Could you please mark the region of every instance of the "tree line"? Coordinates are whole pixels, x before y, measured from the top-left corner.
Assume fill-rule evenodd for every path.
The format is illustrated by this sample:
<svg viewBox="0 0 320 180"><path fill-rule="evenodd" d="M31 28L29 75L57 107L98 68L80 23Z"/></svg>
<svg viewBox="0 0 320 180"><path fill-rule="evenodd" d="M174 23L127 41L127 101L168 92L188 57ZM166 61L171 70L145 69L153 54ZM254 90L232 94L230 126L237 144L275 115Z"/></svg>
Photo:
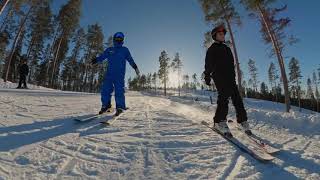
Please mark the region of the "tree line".
<svg viewBox="0 0 320 180"><path fill-rule="evenodd" d="M289 70L288 87L289 85L289 96L291 104L300 108L304 108L319 112L320 112L320 95L318 87L320 83L320 68L316 69L307 77L303 79L301 72L299 60L293 56L289 62L288 68ZM259 82L258 77L258 70L253 59L248 60L248 68L249 76L247 81L243 79L243 90L245 93L246 97L262 99L271 101L285 103L285 97L282 92L282 86L283 82L280 75L278 70L273 62L271 62L267 70L268 78L268 83L264 82Z"/></svg>
<svg viewBox="0 0 320 180"><path fill-rule="evenodd" d="M106 44L102 28L98 23L83 27L79 26L82 0L70 0L62 6L56 14L52 11L51 5L52 1L48 0L3 0L0 4L0 69L1 77L6 81L16 82L18 78L18 67L21 55L27 57L30 70L28 81L36 85L65 90L75 91L98 92L103 78L106 63L93 68L89 61L104 49L112 45L112 37L108 37ZM259 23L262 41L269 46L268 56L276 58L277 62L271 62L268 71L268 83L258 81L258 71L253 60L249 60L248 65L250 78L245 81L241 68L236 46L236 38L233 32L235 28L241 25L241 18L231 0L198 0L204 13L205 21L209 24L216 25L221 23L225 24L230 36L230 41L226 41L232 48L235 59L238 85L242 96L255 97L260 97L286 104L286 111L290 110L290 104L302 107L309 106L319 111L319 90L318 90L320 70L317 69L303 81L298 60L292 56L289 65L289 74L287 74L284 57L289 56L284 52L288 46L298 42L297 38L285 31L291 22L291 18L282 16L287 9L287 5L275 7L276 0L243 0L239 1L246 9L250 17ZM204 85L200 77L195 74L182 74L182 64L179 53L175 54L171 61L166 51L161 51L159 58L159 71L143 75L139 78L130 78L129 87L136 89L147 88L162 89L167 95L167 88L176 90L180 96L182 89L211 88ZM204 34L204 46L208 47L212 42L210 31ZM177 74L173 79L170 74ZM174 79L175 84L173 86L171 80Z"/></svg>
<svg viewBox="0 0 320 180"><path fill-rule="evenodd" d="M187 74L182 74L183 70L183 64L178 52L171 61L166 51L161 51L159 58L159 67L157 72L142 74L140 77L128 78L128 87L132 90L148 90L156 92L162 90L164 95L167 95L167 89L173 90L177 92L180 97L181 93L181 89L185 92L189 90L195 90L199 89L204 90L216 91L214 84L211 86L207 86L204 80L204 76L203 73L200 77L195 73L191 76ZM297 106L301 109L304 108L320 112L320 95L318 86L320 83L320 67L314 70L312 74L303 81L303 77L301 73L299 60L293 56L289 62L289 94L291 105ZM244 97L260 99L276 102L285 103L285 97L282 91L282 86L283 82L276 66L273 61L265 71L268 75L268 82L259 82L259 70L256 65L255 60L249 59L247 63L248 76L244 77L242 73L242 82L241 91ZM170 79L171 75L177 72L177 76L175 76ZM169 83L172 86L168 86Z"/></svg>
<svg viewBox="0 0 320 180"><path fill-rule="evenodd" d="M5 82L8 81L16 82L18 78L18 67L21 55L27 58L30 71L28 78L28 82L41 86L65 90L76 91L97 92L100 87L100 81L103 77L104 71L107 64L99 65L95 65L99 68L93 68L89 61L105 48L112 45L112 39L110 36L106 44L104 42L104 36L102 27L98 23L82 27L79 24L81 13L82 0L70 0L60 8L58 14L53 14L51 6L52 1L48 0L17 0L13 1L5 0L0 5L0 15L2 19L0 26L0 72Z"/></svg>
<svg viewBox="0 0 320 180"><path fill-rule="evenodd" d="M167 52L164 49L160 54L158 61L159 63L159 68L157 72L143 74L139 77L131 78L131 76L128 80L128 85L129 89L134 90L149 90L154 89L156 92L158 88L159 89L163 90L164 95L167 95L167 89L176 90L179 96L181 96L181 90L195 90L201 86L199 79L196 73L192 74L191 76L188 74L183 74L182 70L183 64L179 53L176 53L173 59L171 60Z"/></svg>

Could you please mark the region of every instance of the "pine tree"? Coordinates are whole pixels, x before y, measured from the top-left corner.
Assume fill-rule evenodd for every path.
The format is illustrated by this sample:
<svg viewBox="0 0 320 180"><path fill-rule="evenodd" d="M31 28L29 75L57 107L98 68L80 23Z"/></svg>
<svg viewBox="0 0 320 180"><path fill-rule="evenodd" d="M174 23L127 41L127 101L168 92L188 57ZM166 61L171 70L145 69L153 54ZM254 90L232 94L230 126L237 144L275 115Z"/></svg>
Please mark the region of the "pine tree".
<svg viewBox="0 0 320 180"><path fill-rule="evenodd" d="M274 63L271 62L268 70L268 79L269 77L270 86L272 90L273 94L276 98L276 102L278 102L277 84L277 79L279 78L277 70L274 64Z"/></svg>
<svg viewBox="0 0 320 180"><path fill-rule="evenodd" d="M318 82L316 72L313 72L313 76L312 81L314 85L315 95L317 107L317 113L319 110L319 97L320 99L319 95L318 86Z"/></svg>
<svg viewBox="0 0 320 180"><path fill-rule="evenodd" d="M318 69L318 83L320 83L320 66Z"/></svg>
<svg viewBox="0 0 320 180"><path fill-rule="evenodd" d="M198 85L197 75L195 72L192 76L193 82L193 89L196 90Z"/></svg>
<svg viewBox="0 0 320 180"><path fill-rule="evenodd" d="M318 105L317 103L318 108L318 112L320 112L319 102L320 96L320 94L319 89L316 93L316 96L318 100ZM320 67L316 70L318 70L318 84L320 84Z"/></svg>
<svg viewBox="0 0 320 180"><path fill-rule="evenodd" d="M184 84L183 87L188 90L189 88L189 75L187 74L185 75L183 75Z"/></svg>
<svg viewBox="0 0 320 180"><path fill-rule="evenodd" d="M58 80L58 76L60 71L61 64L65 58L66 55L68 50L68 46L69 40L76 29L79 25L81 10L81 0L69 0L67 4L66 4L61 8L57 17L58 26L56 27L56 31L58 35L59 36L53 40L55 41L51 44L53 44L54 48L53 66L51 70L51 74L50 83L51 87L57 87Z"/></svg>
<svg viewBox="0 0 320 180"><path fill-rule="evenodd" d="M255 61L251 59L250 58L248 64L249 74L250 72L252 82L253 90L257 92L258 91L257 89L258 85L257 74L258 76L257 70L258 72L256 65L255 66Z"/></svg>
<svg viewBox="0 0 320 180"><path fill-rule="evenodd" d="M268 89L267 85L263 82L262 82L260 88L260 90L261 94L265 97L266 95L267 97Z"/></svg>
<svg viewBox="0 0 320 180"><path fill-rule="evenodd" d="M38 86L45 86L47 85L48 73L49 59L47 57L50 50L50 44L47 44L45 49L44 49L42 54L41 57L41 61L39 61L39 65L37 67L34 81L35 81Z"/></svg>
<svg viewBox="0 0 320 180"><path fill-rule="evenodd" d="M314 94L312 88L312 83L310 78L308 78L307 81L307 98L309 98L312 103L313 108L314 107L313 102L315 102L315 99Z"/></svg>
<svg viewBox="0 0 320 180"><path fill-rule="evenodd" d="M289 78L291 85L291 91L294 92L294 96L298 98L299 107L301 110L301 93L300 80L302 77L298 60L297 59L293 57L290 61L289 64L289 70L290 70L289 74Z"/></svg>
<svg viewBox="0 0 320 180"><path fill-rule="evenodd" d="M141 89L145 89L146 87L147 78L145 74L142 74L139 79L139 86Z"/></svg>
<svg viewBox="0 0 320 180"><path fill-rule="evenodd" d="M52 13L50 7L47 3L46 3L42 5L38 5L38 6L35 11L31 18L31 22L30 27L31 31L30 36L31 37L27 51L27 56L29 61L29 67L30 71L29 76L29 82L34 82L36 79L37 74L37 70L39 67L39 61L40 63L42 57L41 56L42 51L44 48L44 42L49 39L53 30L52 23Z"/></svg>
<svg viewBox="0 0 320 180"><path fill-rule="evenodd" d="M26 38L26 33L25 26L22 30L17 42L17 45L15 49L14 56L17 58L12 58L11 65L10 69L9 74L10 79L14 82L17 82L19 75L18 68L20 64L20 59L18 55L21 55L22 53L23 43Z"/></svg>
<svg viewBox="0 0 320 180"><path fill-rule="evenodd" d="M243 92L245 97L247 97L247 92L246 91L247 87L247 83L242 77L243 81L242 83L243 87L242 85L243 89Z"/></svg>
<svg viewBox="0 0 320 180"><path fill-rule="evenodd" d="M179 53L176 53L175 57L172 61L171 68L172 66L173 70L178 72L178 85L179 97L181 93L181 86L180 84L181 78L182 62L180 58Z"/></svg>
<svg viewBox="0 0 320 180"><path fill-rule="evenodd" d="M147 75L147 88L150 89L151 89L152 79L152 75L153 74L149 73Z"/></svg>
<svg viewBox="0 0 320 180"><path fill-rule="evenodd" d="M86 35L86 46L85 59L86 59L84 63L86 68L85 71L84 81L83 85L88 85L89 87L88 91L93 91L94 89L93 83L95 79L98 72L100 72L100 79L104 74L104 70L106 65L91 65L89 61L94 57L95 57L103 51L103 45L104 37L101 26L97 24L93 24L95 25L89 25L88 27L88 31Z"/></svg>
<svg viewBox="0 0 320 180"><path fill-rule="evenodd" d="M0 75L3 71L3 65L6 53L6 47L9 43L9 33L5 32L1 32L3 33L0 33Z"/></svg>
<svg viewBox="0 0 320 180"><path fill-rule="evenodd" d="M159 59L160 67L158 73L159 78L163 84L164 86L164 93L166 97L167 91L168 76L169 72L169 62L170 60L167 53L165 52L167 51L162 51L160 56Z"/></svg>
<svg viewBox="0 0 320 180"><path fill-rule="evenodd" d="M152 83L154 84L155 92L157 91L157 73L155 73L157 72L153 73L152 78Z"/></svg>
<svg viewBox="0 0 320 180"><path fill-rule="evenodd" d="M80 64L80 58L79 56L80 52L83 52L86 39L85 40L85 35L86 35L85 31L83 28L79 28L77 31L77 32L73 38L72 41L74 43L74 47L72 51L71 56L69 60L70 62L71 70L68 77L69 81L68 87L73 89L68 89L71 90L75 91L78 90L79 92L80 87L78 87L82 84L80 76L83 72L81 71ZM100 81L102 79L99 79L99 83Z"/></svg>
<svg viewBox="0 0 320 180"><path fill-rule="evenodd" d="M289 92L288 83L283 55L284 50L286 42L284 41L288 40L288 44L292 44L297 41L293 36L287 36L284 30L289 24L291 20L288 17L284 18L277 18L276 16L281 12L285 11L288 7L286 5L280 8L271 8L271 4L275 2L275 0L267 0L263 1L259 0L241 0L241 3L244 4L247 9L251 12L250 16L257 18L260 22L261 26L261 30L260 30L262 37L266 44L272 45L273 50L271 55L276 55L277 57L281 73L281 77L283 82L284 92L285 96L286 112L289 112L290 108L290 99Z"/></svg>
<svg viewBox="0 0 320 180"><path fill-rule="evenodd" d="M248 86L247 91L248 93L248 97L252 97L252 92L254 91L253 86L253 81L250 77L248 81Z"/></svg>

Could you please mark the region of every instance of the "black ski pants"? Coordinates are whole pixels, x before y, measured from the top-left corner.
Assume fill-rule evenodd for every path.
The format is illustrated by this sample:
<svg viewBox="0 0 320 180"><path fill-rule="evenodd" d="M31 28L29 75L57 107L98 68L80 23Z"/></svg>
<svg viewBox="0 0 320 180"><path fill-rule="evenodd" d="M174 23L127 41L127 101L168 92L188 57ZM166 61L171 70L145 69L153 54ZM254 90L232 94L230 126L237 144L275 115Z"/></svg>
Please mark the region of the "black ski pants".
<svg viewBox="0 0 320 180"><path fill-rule="evenodd" d="M243 104L243 101L241 97L237 86L235 82L229 84L220 83L216 81L215 80L215 84L217 88L218 93L217 106L216 112L214 118L214 123L218 123L222 121L226 120L227 115L228 113L228 109L229 99L231 96L231 99L236 111L237 122L240 123L246 121L247 121L247 114Z"/></svg>
<svg viewBox="0 0 320 180"><path fill-rule="evenodd" d="M26 76L27 75L22 74L20 74L20 78L18 87L21 88L22 83L25 89L26 87L27 89Z"/></svg>

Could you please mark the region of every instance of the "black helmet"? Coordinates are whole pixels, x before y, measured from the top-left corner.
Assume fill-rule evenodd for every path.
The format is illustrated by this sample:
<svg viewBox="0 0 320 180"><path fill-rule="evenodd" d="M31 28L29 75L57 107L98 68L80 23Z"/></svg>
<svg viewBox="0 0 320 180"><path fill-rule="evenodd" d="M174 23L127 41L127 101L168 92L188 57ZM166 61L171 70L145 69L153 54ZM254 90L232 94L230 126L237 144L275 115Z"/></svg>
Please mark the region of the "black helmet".
<svg viewBox="0 0 320 180"><path fill-rule="evenodd" d="M222 24L223 25L219 25L214 28L211 32L212 38L214 40L216 40L216 33L220 32L224 32L225 35L227 32L227 31L224 25Z"/></svg>

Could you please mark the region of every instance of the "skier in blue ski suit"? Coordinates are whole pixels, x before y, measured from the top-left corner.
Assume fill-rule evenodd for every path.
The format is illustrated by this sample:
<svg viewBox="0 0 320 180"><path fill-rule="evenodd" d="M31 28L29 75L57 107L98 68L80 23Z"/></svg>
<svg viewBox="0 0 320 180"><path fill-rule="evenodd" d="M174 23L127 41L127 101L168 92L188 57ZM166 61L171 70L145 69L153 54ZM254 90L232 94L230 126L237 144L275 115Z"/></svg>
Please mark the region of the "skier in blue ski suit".
<svg viewBox="0 0 320 180"><path fill-rule="evenodd" d="M100 63L107 58L108 62L107 70L105 74L101 89L101 97L102 107L99 114L101 114L107 111L111 108L111 94L115 88L115 97L117 113L115 114L120 114L124 110L126 110L125 97L124 92L125 94L125 88L124 90L125 82L126 61L128 61L131 66L136 72L137 76L141 75L140 74L139 70L132 57L128 48L123 46L124 40L124 34L121 32L116 32L113 37L113 47L108 48L99 56L91 60L92 64Z"/></svg>

